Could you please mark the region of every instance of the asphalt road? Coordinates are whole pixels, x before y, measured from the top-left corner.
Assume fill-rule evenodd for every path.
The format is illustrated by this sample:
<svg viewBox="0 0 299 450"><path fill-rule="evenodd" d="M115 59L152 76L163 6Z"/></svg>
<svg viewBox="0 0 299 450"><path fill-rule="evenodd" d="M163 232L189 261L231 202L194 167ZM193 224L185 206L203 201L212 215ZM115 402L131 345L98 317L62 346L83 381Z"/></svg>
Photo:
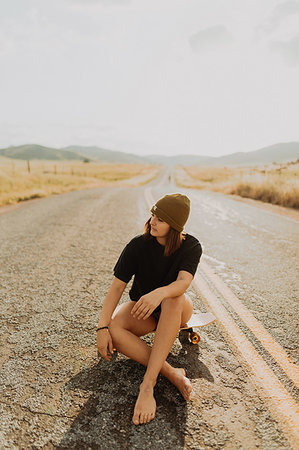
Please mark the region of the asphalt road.
<svg viewBox="0 0 299 450"><path fill-rule="evenodd" d="M0 448L145 449L204 449L208 448L247 449L291 449L281 430L279 422L273 417L241 358L216 323L202 329L200 346L191 346L183 334L175 342L169 360L176 366L184 366L193 383L195 397L187 404L167 380L160 378L156 388L157 418L145 426L135 427L130 421L144 368L118 354L110 363L97 359L94 327L97 321L102 301L112 279L112 269L121 250L131 237L141 232L149 213L144 194L146 187L135 188L103 188L79 191L27 202L5 210L0 216L0 293L1 303ZM294 222L262 211L218 194L196 191L189 191L193 210L186 230L199 238L204 248L205 259L288 352L291 358L296 359L295 334L296 279L295 270L298 225ZM183 191L168 183L168 177L162 176L150 184L153 196L157 198L167 192ZM197 292L191 289L190 293L196 308L207 309ZM152 341L152 334L145 339Z"/></svg>

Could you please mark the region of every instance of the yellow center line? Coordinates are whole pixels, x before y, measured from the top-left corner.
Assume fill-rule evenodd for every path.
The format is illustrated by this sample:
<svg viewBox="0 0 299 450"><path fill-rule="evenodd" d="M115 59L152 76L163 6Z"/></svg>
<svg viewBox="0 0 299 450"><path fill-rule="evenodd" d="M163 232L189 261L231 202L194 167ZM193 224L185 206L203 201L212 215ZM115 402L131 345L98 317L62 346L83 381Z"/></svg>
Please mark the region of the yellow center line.
<svg viewBox="0 0 299 450"><path fill-rule="evenodd" d="M299 388L299 367L289 359L289 357L281 345L277 343L261 324L246 307L236 296L224 282L215 274L210 266L206 262L202 261L200 265L201 268L208 278L222 295L224 298L232 307L242 320L273 358L281 367L287 375L294 383Z"/></svg>
<svg viewBox="0 0 299 450"><path fill-rule="evenodd" d="M225 331L225 332L251 369L263 390L267 393L266 398L269 403L269 407L277 421L279 422L286 436L292 445L297 448L299 440L299 410L295 401L284 387L270 368L248 340L244 333L239 328L230 316L222 304L211 290L208 285L200 275L196 274L193 283L195 287L204 298Z"/></svg>

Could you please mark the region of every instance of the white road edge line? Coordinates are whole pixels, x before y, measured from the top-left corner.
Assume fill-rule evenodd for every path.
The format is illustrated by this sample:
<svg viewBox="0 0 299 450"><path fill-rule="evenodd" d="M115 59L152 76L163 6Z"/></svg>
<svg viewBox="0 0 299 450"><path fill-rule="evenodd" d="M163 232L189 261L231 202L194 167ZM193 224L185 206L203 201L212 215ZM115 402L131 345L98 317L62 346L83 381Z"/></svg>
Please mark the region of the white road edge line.
<svg viewBox="0 0 299 450"><path fill-rule="evenodd" d="M251 330L254 335L260 342L265 349L281 367L285 373L294 384L299 387L299 367L289 359L289 357L283 348L270 334L231 290L220 277L213 272L213 270L206 262L202 261L200 265L203 272L216 288L223 297L225 301L229 304L242 320L247 327Z"/></svg>

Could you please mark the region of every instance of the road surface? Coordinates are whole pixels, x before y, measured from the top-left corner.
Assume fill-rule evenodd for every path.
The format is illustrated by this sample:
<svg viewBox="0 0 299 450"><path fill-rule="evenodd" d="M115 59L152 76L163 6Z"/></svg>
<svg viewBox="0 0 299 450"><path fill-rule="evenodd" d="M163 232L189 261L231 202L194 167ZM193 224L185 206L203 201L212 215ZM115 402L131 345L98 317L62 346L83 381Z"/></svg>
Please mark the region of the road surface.
<svg viewBox="0 0 299 450"><path fill-rule="evenodd" d="M166 173L162 174L147 186L130 188L102 188L79 191L27 202L4 210L0 217L0 293L1 301L0 448L155 449L242 449L294 449L294 435L291 424L296 397L294 364L297 360L295 332L296 318L296 262L299 223L218 194L193 190L185 191L174 186ZM102 302L113 276L112 269L124 245L135 235L142 232L143 224L148 217L149 203L169 192L184 191L191 197L192 211L186 231L200 238L205 252L196 279L190 291L196 308L209 312L219 301L218 312L226 309L217 322L202 329L200 346L189 345L184 334L175 341L169 360L177 366L184 366L193 383L194 393L192 401L187 404L173 386L161 376L156 387L157 418L146 426L135 427L130 421L144 368L118 354L110 363L98 359L95 346L95 327ZM259 378L256 360L251 361L252 351L251 346L269 369L270 385L282 387L281 411L272 406L275 402ZM221 319L227 314L244 337L241 341L230 334L229 322ZM271 353L268 336L279 346L281 356L277 361ZM240 348L241 342L250 357L247 362ZM251 313L261 327L256 330L256 323L248 321ZM234 303L237 299L245 309L240 311ZM289 418L284 408L285 404L291 408ZM146 338L151 343L153 335Z"/></svg>

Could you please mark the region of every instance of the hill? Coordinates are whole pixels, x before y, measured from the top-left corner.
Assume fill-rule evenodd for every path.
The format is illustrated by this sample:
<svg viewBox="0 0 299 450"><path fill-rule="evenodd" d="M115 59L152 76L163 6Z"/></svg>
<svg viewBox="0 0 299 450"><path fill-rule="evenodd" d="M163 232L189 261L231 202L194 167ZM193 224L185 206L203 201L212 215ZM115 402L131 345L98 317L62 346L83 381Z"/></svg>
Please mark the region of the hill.
<svg viewBox="0 0 299 450"><path fill-rule="evenodd" d="M114 151L95 146L81 146L73 145L58 149L32 144L17 146L13 146L0 150L0 155L12 158L27 160L37 159L54 160L81 160L88 159L92 161L114 163L160 164L170 166L180 165L187 166L213 166L217 167L230 166L248 166L267 165L275 162L281 163L298 160L299 156L299 142L289 142L287 143L280 143L265 147L254 151L246 152L239 152L217 157L187 154L181 154L173 156L154 155L140 156L131 153L127 153L119 151Z"/></svg>
<svg viewBox="0 0 299 450"><path fill-rule="evenodd" d="M0 156L4 156L10 158L26 160L42 159L45 160L83 160L87 159L92 161L114 163L123 163L146 164L152 163L149 159L133 154L118 151L114 151L94 146L88 146L88 147L72 145L67 147L58 149L35 144L25 144L27 145L11 146L0 150Z"/></svg>
<svg viewBox="0 0 299 450"><path fill-rule="evenodd" d="M51 148L35 144L28 144L26 145L16 146L12 146L4 149L0 149L0 155L10 158L16 159L27 160L41 159L44 160L83 160L86 158L84 156L79 154L76 152L72 152L64 151L59 149Z"/></svg>
<svg viewBox="0 0 299 450"><path fill-rule="evenodd" d="M90 159L98 161L102 161L114 163L131 163L148 164L149 162L148 158L139 156L134 154L117 151L114 151L95 146L81 146L71 145L60 149L64 151L76 152L81 154Z"/></svg>
<svg viewBox="0 0 299 450"><path fill-rule="evenodd" d="M270 164L275 162L277 163L281 163L298 160L299 156L299 142L291 142L287 143L280 143L265 147L258 150L247 152L240 152L222 156L215 158L211 161L209 165L222 166L241 166L264 165Z"/></svg>
<svg viewBox="0 0 299 450"><path fill-rule="evenodd" d="M211 157L207 156L182 154L174 156L149 155L148 158L154 163L163 164L173 166L177 165L190 166L196 165L201 166L213 166L217 167L230 166L244 166L267 165L275 162L280 163L294 161L299 158L299 142L290 142L288 143L280 143L265 147L258 150L247 152L239 152L221 156L219 157Z"/></svg>

